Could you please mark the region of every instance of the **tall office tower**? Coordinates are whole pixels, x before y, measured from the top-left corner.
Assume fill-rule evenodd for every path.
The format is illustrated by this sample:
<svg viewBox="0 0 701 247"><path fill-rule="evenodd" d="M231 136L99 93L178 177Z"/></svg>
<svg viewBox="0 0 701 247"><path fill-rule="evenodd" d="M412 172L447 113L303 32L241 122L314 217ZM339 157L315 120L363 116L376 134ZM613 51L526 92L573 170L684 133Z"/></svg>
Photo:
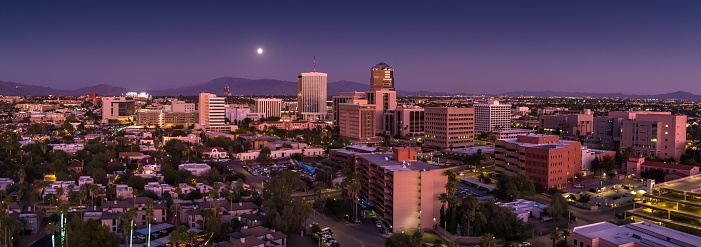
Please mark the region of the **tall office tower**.
<svg viewBox="0 0 701 247"><path fill-rule="evenodd" d="M281 117L282 107L282 99L266 98L255 98L254 112L259 113L265 113L266 118L275 117Z"/></svg>
<svg viewBox="0 0 701 247"><path fill-rule="evenodd" d="M511 129L511 104L500 104L499 101L493 100L495 101L489 101L485 104L479 103L474 104L475 114L475 133L491 132Z"/></svg>
<svg viewBox="0 0 701 247"><path fill-rule="evenodd" d="M172 112L185 113L189 113L196 112L196 104L194 103L187 103L183 101L175 100L174 99L171 103Z"/></svg>
<svg viewBox="0 0 701 247"><path fill-rule="evenodd" d="M613 111L606 117L596 117L594 127L594 138L600 140L605 148L613 149L621 152L632 146L636 153L645 157L652 156L663 158L672 158L679 160L682 155L685 151L686 139L686 129L687 115L673 115L669 112L628 111L629 112Z"/></svg>
<svg viewBox="0 0 701 247"><path fill-rule="evenodd" d="M425 136L424 145L441 148L450 148L448 147L461 148L468 147L474 145L474 108L440 107L429 107L424 109L425 120Z"/></svg>
<svg viewBox="0 0 701 247"><path fill-rule="evenodd" d="M501 139L496 141L495 148L495 170L500 173L509 173L524 174L538 184L547 188L564 188L581 170L582 155L580 142L572 141L560 140L558 136L552 135L530 134L528 135L521 135L511 139Z"/></svg>
<svg viewBox="0 0 701 247"><path fill-rule="evenodd" d="M384 130L388 132L392 136L399 135L404 137L423 136L424 134L424 124L425 114L423 108L417 106L412 108L400 108L385 111L384 116L385 120L384 121L385 125Z"/></svg>
<svg viewBox="0 0 701 247"><path fill-rule="evenodd" d="M126 121L130 118L135 117L136 110L135 106L135 102L133 98L129 97L103 97L102 100L103 105L102 108L102 121L111 120Z"/></svg>
<svg viewBox="0 0 701 247"><path fill-rule="evenodd" d="M386 89L394 91L395 90L393 72L394 74L394 69L386 64L382 62L371 68L371 78L370 91L380 90L382 89Z"/></svg>
<svg viewBox="0 0 701 247"><path fill-rule="evenodd" d="M338 124L339 115L339 111L338 106L342 103L358 104L362 101L359 100L364 100L363 102L367 103L364 92L341 92L339 96L333 96L332 101L333 123Z"/></svg>
<svg viewBox="0 0 701 247"><path fill-rule="evenodd" d="M199 93L199 124L205 126L202 128L211 129L217 127L225 126L225 97L218 97L214 94L206 93Z"/></svg>
<svg viewBox="0 0 701 247"><path fill-rule="evenodd" d="M368 104L376 105L376 109L375 126L377 131L384 131L384 119L383 115L386 110L393 110L397 108L396 92L385 88L380 90L374 91L370 91L366 92L366 97L368 101Z"/></svg>
<svg viewBox="0 0 701 247"><path fill-rule="evenodd" d="M353 140L369 140L375 138L375 123L374 119L375 115L375 105L362 104L366 102L361 102L357 104L343 103L339 104L339 118L340 136L347 137Z"/></svg>
<svg viewBox="0 0 701 247"><path fill-rule="evenodd" d="M325 119L327 114L327 74L318 72L311 72L307 73L302 73L298 78L298 113L304 120L315 119Z"/></svg>

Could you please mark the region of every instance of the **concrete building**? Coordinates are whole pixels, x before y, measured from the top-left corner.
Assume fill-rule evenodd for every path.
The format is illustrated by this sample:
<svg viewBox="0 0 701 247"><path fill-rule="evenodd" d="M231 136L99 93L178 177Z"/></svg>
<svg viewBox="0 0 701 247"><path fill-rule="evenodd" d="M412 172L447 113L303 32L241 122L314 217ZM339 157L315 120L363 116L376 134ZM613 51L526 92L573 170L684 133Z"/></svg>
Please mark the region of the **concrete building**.
<svg viewBox="0 0 701 247"><path fill-rule="evenodd" d="M298 77L298 90L297 94L298 100L298 114L305 120L314 119L312 120L321 119L326 119L327 111L326 103L327 101L327 74L314 71L315 72L303 73Z"/></svg>
<svg viewBox="0 0 701 247"><path fill-rule="evenodd" d="M360 176L361 189L359 195L363 203L374 208L378 218L388 223L395 232L419 229L432 229L437 226L440 215L441 202L437 199L441 193L445 193L445 185L447 178L444 174L445 169L420 161L416 160L419 148L393 148L393 154L356 154L357 158L355 170Z"/></svg>
<svg viewBox="0 0 701 247"><path fill-rule="evenodd" d="M136 112L135 103L134 99L129 97L102 97L102 120L105 121L113 120L114 121L127 121L133 118Z"/></svg>
<svg viewBox="0 0 701 247"><path fill-rule="evenodd" d="M686 139L686 128L687 116L683 115L673 115L669 112L657 112L635 111L623 112L619 111L609 112L608 117L596 117L595 126L594 138L600 140L603 148L615 150L621 152L629 147L633 148L637 154L647 157L654 156L661 158L673 158L678 160L685 151Z"/></svg>
<svg viewBox="0 0 701 247"><path fill-rule="evenodd" d="M512 202L496 202L495 205L502 207L506 207L516 214L518 219L522 220L524 222L528 222L529 217L531 216L537 219L541 219L543 211L549 206L547 205L536 202L523 199L518 199Z"/></svg>
<svg viewBox="0 0 701 247"><path fill-rule="evenodd" d="M308 147L306 148L300 148L302 149L294 148L282 148L275 150L271 150L269 157L273 159L276 159L290 157L294 154L298 154L301 153L305 156L311 157L316 156L320 156L324 154L324 149L317 147ZM260 154L260 150L251 150L235 154L235 158L242 161L249 160L255 160Z"/></svg>
<svg viewBox="0 0 701 247"><path fill-rule="evenodd" d="M254 112L259 113L265 113L266 118L275 117L281 117L282 107L282 99L266 98L255 98Z"/></svg>
<svg viewBox="0 0 701 247"><path fill-rule="evenodd" d="M347 137L353 140L369 140L375 138L375 118L376 106L369 104L355 104L341 103L339 106L339 118L340 136Z"/></svg>
<svg viewBox="0 0 701 247"><path fill-rule="evenodd" d="M339 96L332 96L332 103L333 123L334 125L338 124L339 114L338 105L342 103L358 104L363 103L367 103L366 96L365 92L341 92Z"/></svg>
<svg viewBox="0 0 701 247"><path fill-rule="evenodd" d="M199 93L199 124L204 129L208 131L226 131L231 129L230 126L225 125L225 97L218 97L214 94L206 93Z"/></svg>
<svg viewBox="0 0 701 247"><path fill-rule="evenodd" d="M500 104L499 101L494 100L486 103L479 103L473 104L475 113L475 125L474 125L476 133L491 132L502 130L511 130L511 104Z"/></svg>
<svg viewBox="0 0 701 247"><path fill-rule="evenodd" d="M384 89L395 91L394 81L393 72L394 74L394 69L386 64L381 62L371 68L371 74L370 91L376 91Z"/></svg>
<svg viewBox="0 0 701 247"><path fill-rule="evenodd" d="M241 121L250 116L247 115L251 113L251 109L247 107L242 108L226 107L225 110L225 115L232 123L233 124L237 124ZM256 121L258 120L253 120Z"/></svg>
<svg viewBox="0 0 701 247"><path fill-rule="evenodd" d="M181 113L192 113L197 112L197 104L193 103L187 103L183 101L176 100L172 100L174 101L171 101L171 106L172 112Z"/></svg>
<svg viewBox="0 0 701 247"><path fill-rule="evenodd" d="M445 148L453 147L458 148L468 147L474 145L474 108L440 107L429 107L424 109L425 120L425 134L424 145L432 147Z"/></svg>
<svg viewBox="0 0 701 247"><path fill-rule="evenodd" d="M47 111L59 109L60 105L46 104L18 104L14 107L24 111L30 111L45 112Z"/></svg>
<svg viewBox="0 0 701 247"><path fill-rule="evenodd" d="M367 104L371 104L376 106L375 121L375 125L376 131L383 131L384 129L383 115L385 111L390 110L394 110L397 106L396 95L396 91L391 90L384 87L383 89L375 91L370 91L366 92Z"/></svg>
<svg viewBox="0 0 701 247"><path fill-rule="evenodd" d="M582 156L581 171L582 175L585 176L592 174L597 171L590 171L591 167L591 164L594 159L603 159L603 157L608 156L615 159L616 153L615 151L604 150L587 148L586 146L582 146L581 149Z"/></svg>
<svg viewBox="0 0 701 247"><path fill-rule="evenodd" d="M147 126L158 126L162 128L170 128L177 125L182 125L185 127L196 124L199 118L198 112L165 112L161 110L144 110L137 113L137 121L138 125Z"/></svg>
<svg viewBox="0 0 701 247"><path fill-rule="evenodd" d="M591 114L570 114L568 115L543 115L539 116L540 128L550 130L561 130L563 135L571 137L587 136L593 133L594 124L593 115Z"/></svg>
<svg viewBox="0 0 701 247"><path fill-rule="evenodd" d="M508 130L502 130L492 131L493 135L494 133L495 139L506 139L515 138L520 135L522 135L535 134L536 130L524 129L512 129Z"/></svg>
<svg viewBox="0 0 701 247"><path fill-rule="evenodd" d="M670 247L691 247L698 246L701 241L701 237L696 236L675 230L659 225L643 221L620 226L606 221L582 226L574 227L572 231L573 246L576 247Z"/></svg>
<svg viewBox="0 0 701 247"><path fill-rule="evenodd" d="M699 168L698 166L679 164L667 163L651 161L647 161L641 156L636 157L631 157L625 162L624 167L626 173L629 177L633 177L640 178L640 174L645 171L653 169L659 169L665 172L667 176L672 175L679 177L686 177L698 174L699 172ZM661 181L655 181L658 182L663 182Z"/></svg>
<svg viewBox="0 0 701 247"><path fill-rule="evenodd" d="M424 109L420 107L414 107L412 108L399 108L391 110L386 110L384 113L384 131L388 132L392 136L398 135L406 137L417 136L423 136L425 129L424 125L425 117Z"/></svg>
<svg viewBox="0 0 701 247"><path fill-rule="evenodd" d="M566 186L569 180L573 179L576 174L580 173L581 167L581 143L574 141L559 140L559 136L534 134L528 135L517 136L517 138L497 140L495 146L495 170L499 173L513 173L524 174L538 184L547 188L557 187L562 188Z"/></svg>

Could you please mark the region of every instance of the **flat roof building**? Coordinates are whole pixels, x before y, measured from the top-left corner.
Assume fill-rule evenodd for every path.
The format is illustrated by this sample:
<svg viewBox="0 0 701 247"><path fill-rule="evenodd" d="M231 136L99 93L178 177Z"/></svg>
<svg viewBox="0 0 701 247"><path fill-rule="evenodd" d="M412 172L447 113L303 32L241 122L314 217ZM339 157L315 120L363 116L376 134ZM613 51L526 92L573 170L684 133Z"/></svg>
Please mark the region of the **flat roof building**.
<svg viewBox="0 0 701 247"><path fill-rule="evenodd" d="M499 173L509 173L524 174L538 184L547 188L555 187L560 188L565 187L570 179L571 180L581 171L581 144L576 141L559 140L559 136L537 134L516 136L517 138L497 140L495 146L495 170Z"/></svg>
<svg viewBox="0 0 701 247"><path fill-rule="evenodd" d="M425 133L424 145L432 147L445 148L453 147L458 148L468 147L474 145L474 108L442 107L429 107L424 109Z"/></svg>
<svg viewBox="0 0 701 247"><path fill-rule="evenodd" d="M492 132L502 130L511 130L511 104L502 104L495 100L484 103L479 103L473 104L475 111L475 133Z"/></svg>
<svg viewBox="0 0 701 247"><path fill-rule="evenodd" d="M375 138L375 105L367 104L355 104L341 103L339 106L339 118L340 136L347 137L353 140L369 140Z"/></svg>
<svg viewBox="0 0 701 247"><path fill-rule="evenodd" d="M620 226L607 222L602 222L576 227L572 230L573 246L578 247L599 247L608 246L624 247L632 246L636 247L640 246L659 247L657 246L672 247L693 247L698 246L701 241L701 237L696 236L655 224L643 221Z"/></svg>

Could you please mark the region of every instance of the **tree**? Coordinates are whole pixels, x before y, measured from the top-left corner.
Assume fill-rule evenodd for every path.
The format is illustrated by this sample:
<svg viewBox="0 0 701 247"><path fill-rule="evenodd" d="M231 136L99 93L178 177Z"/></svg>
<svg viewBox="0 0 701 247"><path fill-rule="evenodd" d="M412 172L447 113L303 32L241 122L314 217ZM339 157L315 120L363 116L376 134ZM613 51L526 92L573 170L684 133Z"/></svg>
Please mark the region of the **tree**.
<svg viewBox="0 0 701 247"><path fill-rule="evenodd" d="M550 233L548 237L552 240L552 246L555 247L556 242L560 237L560 235L555 231L554 231Z"/></svg>
<svg viewBox="0 0 701 247"><path fill-rule="evenodd" d="M552 217L554 225L558 223L556 222L560 219L567 217L568 211L568 204L564 197L558 192L557 192L553 194L551 199L551 203L547 209L546 207L546 213L547 211L548 215Z"/></svg>
<svg viewBox="0 0 701 247"><path fill-rule="evenodd" d="M482 237L480 244L480 246L491 247L496 247L496 240L494 235L490 233L485 233Z"/></svg>
<svg viewBox="0 0 701 247"><path fill-rule="evenodd" d="M145 205L146 207L146 216L147 222L149 229L151 226L151 222L154 217L153 201L149 201L151 200L147 201ZM147 244L149 241L150 243L150 234L148 234Z"/></svg>
<svg viewBox="0 0 701 247"><path fill-rule="evenodd" d="M92 219L85 221L81 220L76 214L71 221L66 227L67 235L67 240L70 244L70 246L84 247L95 246L119 246L119 237L114 233L105 225L101 224L99 221Z"/></svg>
<svg viewBox="0 0 701 247"><path fill-rule="evenodd" d="M385 247L410 247L414 246L412 242L412 238L408 235L403 233L393 233L390 237L386 239L385 243Z"/></svg>
<svg viewBox="0 0 701 247"><path fill-rule="evenodd" d="M653 168L645 171L642 171L640 174L641 177L647 179L654 179L656 183L661 183L665 182L665 179L666 173L663 169Z"/></svg>
<svg viewBox="0 0 701 247"><path fill-rule="evenodd" d="M264 199L262 209L266 214L266 220L270 223L272 227L288 234L300 232L304 228L303 223L309 216L311 212L311 205L296 197L292 198L292 192L298 190L305 188L306 184L299 179L299 175L295 172L287 170L282 172L275 177L271 179L263 195Z"/></svg>
<svg viewBox="0 0 701 247"><path fill-rule="evenodd" d="M423 234L420 230L416 230L411 236L411 243L412 243L414 247L421 247L423 243Z"/></svg>
<svg viewBox="0 0 701 247"><path fill-rule="evenodd" d="M570 235L571 237L572 232L568 229L564 229L561 234L564 239L565 243L567 243L567 239Z"/></svg>
<svg viewBox="0 0 701 247"><path fill-rule="evenodd" d="M529 178L522 174L515 175L503 175L497 182L496 187L494 193L496 198L507 201L512 201L516 199L531 195L535 193L535 186L533 182Z"/></svg>

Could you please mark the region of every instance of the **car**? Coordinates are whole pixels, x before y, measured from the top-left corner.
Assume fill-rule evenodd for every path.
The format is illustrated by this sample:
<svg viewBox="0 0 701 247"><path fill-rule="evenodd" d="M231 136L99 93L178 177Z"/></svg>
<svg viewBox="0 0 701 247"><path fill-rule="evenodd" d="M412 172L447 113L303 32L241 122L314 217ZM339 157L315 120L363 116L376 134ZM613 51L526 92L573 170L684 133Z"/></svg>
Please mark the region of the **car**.
<svg viewBox="0 0 701 247"><path fill-rule="evenodd" d="M379 222L378 224L377 222L376 227L381 228L382 228L382 226Z"/></svg>
<svg viewBox="0 0 701 247"><path fill-rule="evenodd" d="M525 247L530 246L532 245L528 242L523 242L519 244L519 247Z"/></svg>
<svg viewBox="0 0 701 247"><path fill-rule="evenodd" d="M585 186L580 184L575 184L574 187L577 188L585 188Z"/></svg>

